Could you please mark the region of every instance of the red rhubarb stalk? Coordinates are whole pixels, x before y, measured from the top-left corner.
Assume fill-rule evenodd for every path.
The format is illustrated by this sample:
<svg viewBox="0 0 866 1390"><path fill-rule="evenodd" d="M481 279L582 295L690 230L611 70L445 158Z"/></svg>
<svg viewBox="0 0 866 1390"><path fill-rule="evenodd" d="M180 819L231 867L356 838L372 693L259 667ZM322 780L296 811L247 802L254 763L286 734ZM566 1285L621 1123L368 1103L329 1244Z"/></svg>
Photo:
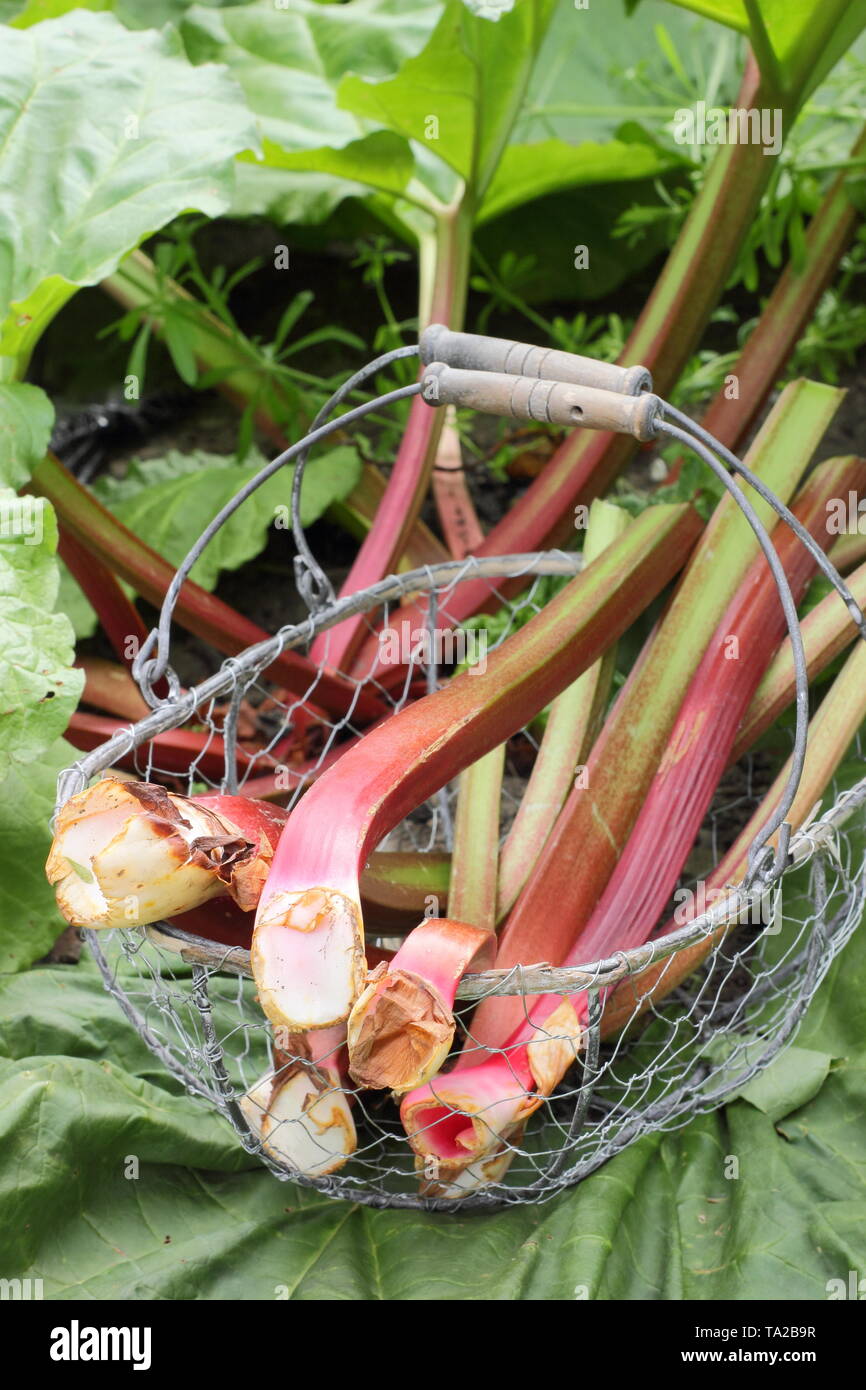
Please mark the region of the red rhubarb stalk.
<svg viewBox="0 0 866 1390"><path fill-rule="evenodd" d="M572 790L546 842L534 870L501 935L498 965L508 968L522 962L545 960L557 965L588 920L625 845L666 746L675 719L697 665L724 612L758 552L758 543L732 498L726 496L718 506L656 633L651 637L644 658L627 680L593 750L580 783ZM784 500L789 499L841 398L841 392L808 381L787 386L747 455L751 468ZM505 996L482 1001L473 1019L473 1035L482 1043L507 1035L523 1015L520 1001ZM770 513L761 506L758 513L766 523Z"/></svg>
<svg viewBox="0 0 866 1390"><path fill-rule="evenodd" d="M258 914L251 961L265 1015L295 1031L328 1027L346 1018L364 984L363 935L358 882L361 869L380 840L410 812L466 766L514 733L600 655L673 576L700 529L690 507L650 508L622 538L576 578L545 609L492 653L483 672L469 669L440 690L401 710L351 749L302 799L281 839Z"/></svg>
<svg viewBox="0 0 866 1390"><path fill-rule="evenodd" d="M58 553L95 611L115 653L126 666L130 665L148 637L148 630L132 601L127 595L112 570L89 553L70 531L60 528Z"/></svg>
<svg viewBox="0 0 866 1390"><path fill-rule="evenodd" d="M200 772L205 778L220 780L225 774L225 745L222 736L209 730L175 729L155 735L148 742L156 771L186 776ZM83 751L93 751L122 730L129 730L129 721L91 713L78 709L71 718L65 736L73 746ZM143 758L150 756L145 750L130 748L128 752L117 754L115 761L117 766L136 771ZM238 763L254 765L255 756L239 746L237 750Z"/></svg>

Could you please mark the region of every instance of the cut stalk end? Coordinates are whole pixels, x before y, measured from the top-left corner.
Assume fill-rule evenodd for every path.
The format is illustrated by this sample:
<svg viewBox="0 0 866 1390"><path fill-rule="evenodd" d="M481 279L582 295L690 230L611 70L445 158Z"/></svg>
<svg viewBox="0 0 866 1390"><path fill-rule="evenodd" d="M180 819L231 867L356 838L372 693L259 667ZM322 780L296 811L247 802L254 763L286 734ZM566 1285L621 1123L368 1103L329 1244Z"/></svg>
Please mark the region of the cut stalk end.
<svg viewBox="0 0 866 1390"><path fill-rule="evenodd" d="M46 866L47 879L55 886L59 911L72 926L104 928L144 925L185 912L222 893L229 893L243 909L256 899L266 876L271 852L265 841L251 840L228 818L153 784L106 778L67 802L58 814L55 836Z"/></svg>
<svg viewBox="0 0 866 1390"><path fill-rule="evenodd" d="M313 1064L295 1056L278 1070L270 1070L241 1098L240 1107L250 1127L261 1142L264 1152L274 1160L310 1177L320 1177L339 1170L355 1150L357 1142L349 1095L342 1089L342 1079L338 1068L328 1063ZM294 1039L300 1052L309 1051L303 1038Z"/></svg>
<svg viewBox="0 0 866 1390"><path fill-rule="evenodd" d="M297 1033L331 1027L345 1020L365 983L364 940L360 904L337 889L317 887L299 891L275 891L262 903L252 938L251 964L263 1011L273 1023Z"/></svg>
<svg viewBox="0 0 866 1390"><path fill-rule="evenodd" d="M422 1085L437 1073L451 1049L455 1028L453 1013L435 987L411 972L379 966L353 1008L348 1025L351 1078L365 1088L389 1089L401 1095Z"/></svg>

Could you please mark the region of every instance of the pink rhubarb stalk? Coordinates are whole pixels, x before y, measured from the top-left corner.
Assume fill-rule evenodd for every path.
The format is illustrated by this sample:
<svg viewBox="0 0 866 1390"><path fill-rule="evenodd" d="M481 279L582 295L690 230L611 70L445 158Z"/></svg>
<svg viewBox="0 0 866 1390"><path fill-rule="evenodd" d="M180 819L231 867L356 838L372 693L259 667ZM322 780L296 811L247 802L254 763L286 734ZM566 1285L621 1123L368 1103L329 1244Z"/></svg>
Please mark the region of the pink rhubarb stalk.
<svg viewBox="0 0 866 1390"><path fill-rule="evenodd" d="M497 942L492 931L447 919L429 918L412 931L389 964L377 967L368 977L367 986L356 1001L348 1020L349 1073L362 1087L386 1089L401 1093L421 1085L438 1071L451 1049L455 1028L453 1008L457 985L468 970L481 971L493 966Z"/></svg>
<svg viewBox="0 0 866 1390"><path fill-rule="evenodd" d="M443 412L432 410L418 396L412 400L408 421L382 501L340 593L345 596L367 587L395 570L427 492L444 422ZM464 310L473 217L472 198L466 197L453 209L443 209L436 219L436 270L431 301L420 318L423 322L443 322L459 329ZM311 649L311 659L338 671L349 671L368 632L365 615L356 615L317 637Z"/></svg>
<svg viewBox="0 0 866 1390"><path fill-rule="evenodd" d="M264 1013L275 1023L296 1031L328 1027L346 1018L364 985L363 933L358 875L378 842L410 812L465 767L519 729L601 654L674 574L701 527L690 507L650 508L621 539L576 578L545 609L493 653L484 672L470 670L450 681L445 688L403 709L353 747L302 799L282 836L259 908L251 960Z"/></svg>
<svg viewBox="0 0 866 1390"><path fill-rule="evenodd" d="M795 831L810 819L866 717L866 645L860 639L810 721L804 771L787 820ZM714 946L738 923L740 912L735 909L731 918L702 939L616 986L606 1003L602 1023L602 1036L612 1036L679 985L704 960ZM710 903L732 885L740 884L748 866L748 853L757 834L777 808L791 772L788 759L762 803L705 884ZM661 938L685 924L673 919L657 935ZM770 843L777 844L778 835Z"/></svg>
<svg viewBox="0 0 866 1390"><path fill-rule="evenodd" d="M545 960L557 966L592 913L622 851L665 750L678 711L699 662L724 613L760 548L732 498L726 496L717 508L663 618L618 697L587 762L584 775L572 791L551 830L538 861L501 934L498 965L507 968L520 963ZM751 467L782 500L788 500L839 403L842 393L808 381L787 386L747 455ZM508 1035L522 1018L521 1000L503 996L483 999L473 1019L473 1034L482 1044ZM757 509L766 525L771 515L762 503Z"/></svg>

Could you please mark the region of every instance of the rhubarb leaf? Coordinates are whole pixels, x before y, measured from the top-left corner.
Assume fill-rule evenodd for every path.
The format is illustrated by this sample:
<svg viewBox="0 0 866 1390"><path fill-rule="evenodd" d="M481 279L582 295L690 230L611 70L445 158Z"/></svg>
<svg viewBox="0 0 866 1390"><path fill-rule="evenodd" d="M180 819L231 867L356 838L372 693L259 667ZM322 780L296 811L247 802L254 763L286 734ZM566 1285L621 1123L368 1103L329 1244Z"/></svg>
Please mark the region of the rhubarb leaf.
<svg viewBox="0 0 866 1390"><path fill-rule="evenodd" d="M530 144L512 144L505 150L483 203L479 221L485 222L533 200L554 192L585 185L627 181L657 177L680 162L661 146L635 136L624 128L620 138L601 143L586 141L575 147L562 140L552 139Z"/></svg>
<svg viewBox="0 0 866 1390"><path fill-rule="evenodd" d="M38 759L26 767L11 767L0 784L0 974L23 970L47 953L66 925L55 908L53 891L46 879L44 868L51 842L49 822L54 810L57 774L79 756L75 749L61 739L42 751Z"/></svg>
<svg viewBox="0 0 866 1390"><path fill-rule="evenodd" d="M0 384L0 486L17 490L29 479L32 468L44 457L49 444L54 418L54 409L48 397L39 387L22 383Z"/></svg>
<svg viewBox="0 0 866 1390"><path fill-rule="evenodd" d="M830 1054L797 1046L791 1046L779 1055L763 1070L743 1086L736 1094L770 1117L775 1122L805 1104L817 1094L829 1074L833 1059Z"/></svg>
<svg viewBox="0 0 866 1390"><path fill-rule="evenodd" d="M786 90L797 90L805 83L805 94L813 90L851 46L866 24L866 0L760 0L760 4L748 4L746 0L671 0L674 4L748 35L764 76L772 79L776 67Z"/></svg>
<svg viewBox="0 0 866 1390"><path fill-rule="evenodd" d="M287 151L312 150L326 145L332 152L351 145L364 162L369 155L361 146L370 129L336 105L335 94L341 78L349 71L360 71L374 79L393 75L405 57L421 49L439 13L439 5L429 3L407 7L403 0L354 0L342 5L322 5L310 0L293 0L289 8L276 8L271 0L258 0L251 4L215 10L196 5L189 8L179 27L189 56L195 64L214 60L227 64L244 91L267 142L265 164L272 145Z"/></svg>
<svg viewBox="0 0 866 1390"><path fill-rule="evenodd" d="M113 15L79 10L24 30L6 29L0 54L0 83L5 93L0 109L0 145L5 193L0 203L0 286L0 352L19 360L19 371L43 327L78 286L97 283L144 237L191 207L216 216L228 206L233 186L233 155L256 144L254 124L236 84L228 73L214 66L191 69L175 30L129 32ZM63 110L62 140L57 133L57 110Z"/></svg>
<svg viewBox="0 0 866 1390"><path fill-rule="evenodd" d="M64 732L83 687L83 674L70 669L73 658L73 633L67 617L53 611L58 587L57 528L53 510L46 501L28 496L18 497L9 489L0 491L0 780L6 777L14 765L22 766L36 762L45 748Z"/></svg>
<svg viewBox="0 0 866 1390"><path fill-rule="evenodd" d="M233 457L197 451L188 455L173 450L161 458L131 461L125 477L102 476L92 487L97 496L119 520L175 566L181 562L197 538L221 508L266 462L255 452L242 464ZM263 484L218 531L191 572L191 578L204 587L212 590L222 569L235 569L261 553L272 525L288 531L293 468L287 466ZM301 500L301 522L308 527L334 502L348 496L360 478L360 461L353 447L342 446L312 458L304 473Z"/></svg>

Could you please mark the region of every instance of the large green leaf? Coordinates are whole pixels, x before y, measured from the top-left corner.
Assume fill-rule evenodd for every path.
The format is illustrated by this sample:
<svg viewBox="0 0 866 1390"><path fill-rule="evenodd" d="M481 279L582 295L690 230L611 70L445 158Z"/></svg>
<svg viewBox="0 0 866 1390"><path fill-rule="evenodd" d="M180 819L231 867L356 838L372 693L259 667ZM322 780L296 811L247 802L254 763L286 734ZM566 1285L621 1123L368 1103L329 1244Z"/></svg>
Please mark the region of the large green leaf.
<svg viewBox="0 0 866 1390"><path fill-rule="evenodd" d="M44 457L49 444L54 420L53 404L40 388L24 383L0 384L0 486L18 490L29 478L33 467Z"/></svg>
<svg viewBox="0 0 866 1390"><path fill-rule="evenodd" d="M378 22L386 7L382 1L322 7L296 0L279 16L255 4L237 12L190 11L181 28L192 59L217 58L231 65L262 123L265 160L258 192L253 169L242 172L243 207L267 207L283 216L321 218L332 210L341 193L346 197L369 189L433 206L456 196L455 175L466 181L472 199L478 201L492 184L481 215L488 219L519 202L562 188L655 175L677 163L676 156L649 141L625 134L605 145L585 135L609 137L624 124L621 112L607 89L603 118L564 140L534 139L504 154L516 122L527 130L527 92L545 78L546 63L537 61L557 0L526 0L494 21L483 6L477 14L461 0L417 11L424 24L405 30L411 7L399 6L400 24L389 27L392 44L383 54ZM559 0L560 27L576 57L577 73L598 84L599 50L607 57L609 25L601 14L576 14ZM307 202L303 171L320 180ZM285 190L272 175L276 169L288 176ZM354 31L356 43L334 41L334 30L340 40ZM575 27L585 38L577 44ZM641 18L634 29L646 30ZM406 213L407 225L418 226Z"/></svg>
<svg viewBox="0 0 866 1390"><path fill-rule="evenodd" d="M6 319L0 330L0 353L21 359L45 324L77 286L97 283L139 242L183 210L195 208L216 216L228 205L233 185L233 155L257 143L253 122L235 82L227 72L212 65L193 70L185 59L176 30L130 32L111 14L79 12L23 30L5 29L0 54L0 143L3 191L0 195L0 312Z"/></svg>
<svg viewBox="0 0 866 1390"><path fill-rule="evenodd" d="M462 0L448 0L442 17L422 53L406 61L396 76L383 82L348 75L339 86L338 101L343 108L405 136L422 147L426 144L471 187L479 203L492 179L523 102L533 66L555 7L555 0L527 0L494 21L471 13Z"/></svg>
<svg viewBox="0 0 866 1390"><path fill-rule="evenodd" d="M232 457L197 451L188 455L173 450L161 458L132 461L124 478L103 475L92 487L97 497L127 526L174 565L180 564L197 538L225 503L263 466L265 459L254 453L242 464ZM263 550L269 529L276 524L286 530L294 469L286 466L253 493L215 535L190 575L201 586L212 589L222 569L236 569ZM333 502L347 497L360 478L360 461L354 448L342 446L313 458L304 472L301 500L301 523L311 525Z"/></svg>
<svg viewBox="0 0 866 1390"><path fill-rule="evenodd" d="M12 767L0 784L0 974L25 969L45 954L66 925L55 908L53 891L45 878L44 868L51 842L49 823L54 808L57 774L78 756L75 749L61 739L42 752L38 760L25 767Z"/></svg>
<svg viewBox="0 0 866 1390"><path fill-rule="evenodd" d="M406 4L404 0L350 0L347 4L325 5L309 0L293 0L277 9L271 0L258 0L251 4L217 11L193 5L182 20L181 31L190 58L196 63L216 60L229 65L260 122L263 137L286 150L304 150L325 146L338 150L368 133L361 121L336 107L335 94L339 81L347 71L358 71L375 78L393 74L405 57L421 48L440 12L439 3Z"/></svg>
<svg viewBox="0 0 866 1390"><path fill-rule="evenodd" d="M72 628L64 615L53 612L58 584L56 519L48 502L31 497L18 498L10 489L0 489L0 702L0 780L6 777L13 766L22 768L37 761L45 748L64 732L84 684L82 673L69 670L73 659Z"/></svg>
<svg viewBox="0 0 866 1390"><path fill-rule="evenodd" d="M763 73L772 80L777 69L784 88L801 98L813 90L851 46L866 24L866 0L751 0L671 0L674 4L749 35Z"/></svg>
<svg viewBox="0 0 866 1390"><path fill-rule="evenodd" d="M531 144L512 144L505 150L482 206L479 220L484 222L548 194L585 185L632 181L656 176L670 169L675 162L663 148L645 139L622 138L600 143L585 141L576 148L556 138Z"/></svg>

